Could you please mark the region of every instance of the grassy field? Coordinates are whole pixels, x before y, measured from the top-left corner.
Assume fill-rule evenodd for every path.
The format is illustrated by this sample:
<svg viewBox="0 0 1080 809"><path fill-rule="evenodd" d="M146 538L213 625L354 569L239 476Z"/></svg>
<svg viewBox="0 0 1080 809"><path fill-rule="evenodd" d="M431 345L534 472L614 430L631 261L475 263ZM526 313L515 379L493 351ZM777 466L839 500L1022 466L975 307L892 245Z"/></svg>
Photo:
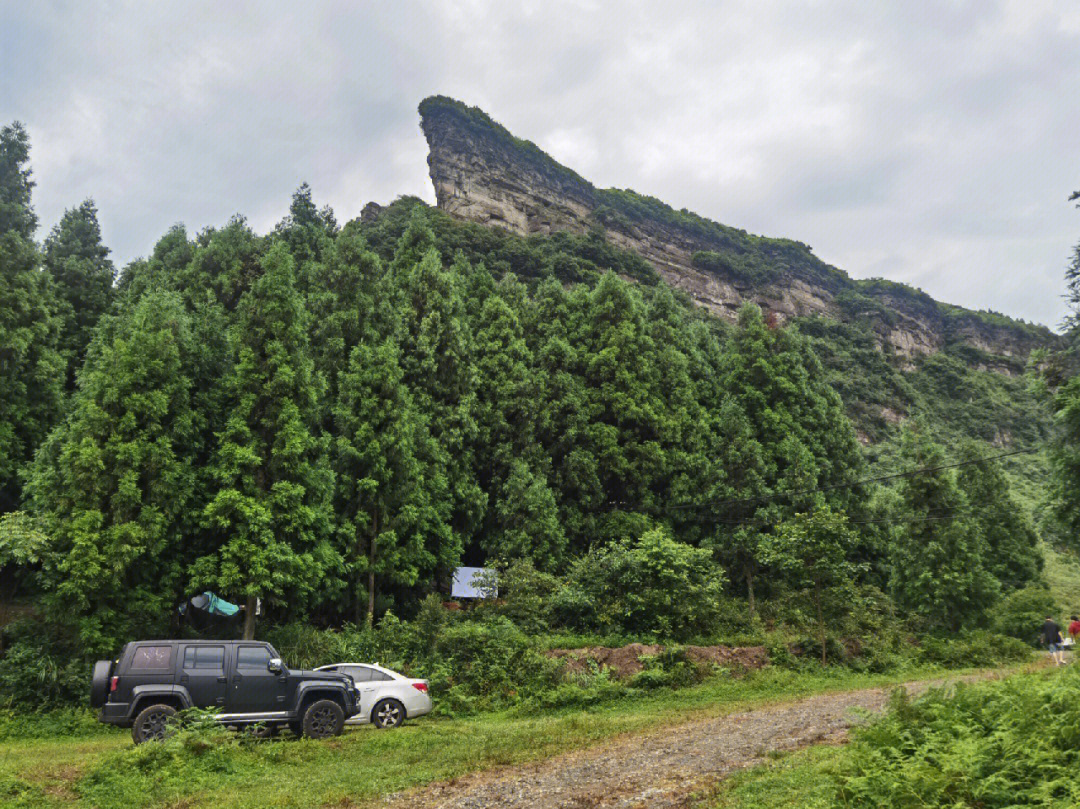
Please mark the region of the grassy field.
<svg viewBox="0 0 1080 809"><path fill-rule="evenodd" d="M208 744L199 739L134 747L127 732L103 729L72 736L0 742L0 807L92 806L97 807L343 807L358 806L383 795L474 770L542 758L616 736L669 726L673 720L710 716L810 694L887 685L943 673L930 667L887 675L856 674L838 669L805 673L771 668L739 680L717 677L699 686L644 695L585 710L565 711L543 716L525 716L505 713L458 719L422 719L391 732L364 727L349 731L341 737L321 743L284 737L266 742L239 742L230 735L225 743Z"/></svg>

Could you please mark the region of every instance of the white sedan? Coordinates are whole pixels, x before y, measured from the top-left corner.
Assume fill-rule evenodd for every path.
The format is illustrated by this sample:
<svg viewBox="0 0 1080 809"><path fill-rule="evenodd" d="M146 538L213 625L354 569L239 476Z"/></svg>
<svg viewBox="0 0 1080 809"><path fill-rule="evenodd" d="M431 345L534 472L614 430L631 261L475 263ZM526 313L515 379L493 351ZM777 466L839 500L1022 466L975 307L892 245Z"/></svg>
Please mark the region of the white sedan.
<svg viewBox="0 0 1080 809"><path fill-rule="evenodd" d="M412 719L430 713L432 705L426 680L412 679L376 664L358 663L339 663L322 666L316 670L346 673L353 679L360 693L360 711L346 722L346 724L362 724L370 722L378 728L398 727L406 718Z"/></svg>

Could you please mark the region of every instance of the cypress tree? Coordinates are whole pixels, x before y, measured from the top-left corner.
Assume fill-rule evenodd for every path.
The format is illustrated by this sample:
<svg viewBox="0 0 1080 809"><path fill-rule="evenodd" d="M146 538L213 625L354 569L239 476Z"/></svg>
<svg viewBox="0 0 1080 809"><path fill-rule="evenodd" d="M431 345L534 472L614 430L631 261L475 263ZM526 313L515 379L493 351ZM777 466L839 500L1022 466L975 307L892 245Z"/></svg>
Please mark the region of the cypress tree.
<svg viewBox="0 0 1080 809"><path fill-rule="evenodd" d="M719 549L732 566L732 577L744 581L752 612L756 604L755 582L761 563L758 542L762 533L795 514L825 502L847 511L853 496L848 489L835 489L816 496L797 493L856 480L863 464L853 430L836 393L826 384L815 356L794 331L769 327L757 305L746 304L739 313L738 325L726 349L724 359L724 388L731 401L719 426L720 440L716 450L728 475L726 521L736 525L720 531Z"/></svg>
<svg viewBox="0 0 1080 809"><path fill-rule="evenodd" d="M998 581L1005 592L1022 588L1037 578L1043 567L1043 557L1038 546L1038 535L1025 508L1011 493L1009 481L1000 464L995 462L969 463L959 470L958 483L968 502L973 520L982 539L985 550L985 567ZM976 460L983 454L977 445L968 445L963 455L966 461Z"/></svg>
<svg viewBox="0 0 1080 809"><path fill-rule="evenodd" d="M137 631L164 628L160 617L167 615L182 589L184 551L182 527L186 511L191 507L196 475L189 450L196 442L197 420L193 411L191 382L186 372L195 351L188 316L177 293L148 293L129 314L103 322L93 343L67 421L53 432L35 461L29 485L30 499L51 541L44 563L50 613L64 621L76 621L86 649L111 652L115 643Z"/></svg>
<svg viewBox="0 0 1080 809"><path fill-rule="evenodd" d="M425 473L420 458L429 440L425 423L404 384L397 347L389 338L373 345L364 341L353 349L347 369L340 375L338 400L334 409L336 469L339 481L339 525L346 575L352 579L356 621L361 619L361 593L366 590L366 618L371 625L376 607L376 588L379 580L411 587L424 575L432 575L439 560L428 548L433 542L439 546L451 545L444 477Z"/></svg>
<svg viewBox="0 0 1080 809"><path fill-rule="evenodd" d="M55 297L48 278L41 270L41 255L32 240L37 220L30 203L33 184L29 167L29 140L24 127L16 123L0 129L0 513L16 508L21 497L18 473L50 430L62 408L64 362L57 348L58 326Z"/></svg>
<svg viewBox="0 0 1080 809"><path fill-rule="evenodd" d="M899 487L901 513L891 550L890 591L901 610L923 617L930 625L955 631L966 622L977 619L999 594L998 583L986 568L985 548L976 523L970 515L967 500L957 484L954 470L944 469L902 478ZM945 463L944 449L918 434L906 429L902 439L902 457L911 468L938 467Z"/></svg>
<svg viewBox="0 0 1080 809"><path fill-rule="evenodd" d="M392 280L397 289L393 299L401 308L401 359L404 379L429 427L431 439L422 459L429 474L446 479L453 533L448 541L432 536L428 549L438 560L438 569L445 573L459 563L466 537L472 536L480 526L487 500L476 480L474 450L477 434L475 415L477 378L473 357L473 337L464 313L456 278L443 268L438 252L429 248L415 265L407 262L427 236L427 230L410 226L392 263Z"/></svg>
<svg viewBox="0 0 1080 809"><path fill-rule="evenodd" d="M215 538L215 549L194 562L191 569L192 584L245 600L244 638L254 637L257 598L302 605L322 582L325 572L339 563L330 543L329 500L334 479L327 463L327 441L313 430L322 394L315 374L309 346L307 314L296 286L292 258L282 244L273 246L261 262L263 273L240 300L234 340L237 347L237 360L226 382L230 414L220 435L209 472L218 489L203 511L204 526Z"/></svg>
<svg viewBox="0 0 1080 809"><path fill-rule="evenodd" d="M67 362L67 386L70 391L74 386L74 377L83 360L94 326L108 309L112 299L115 271L107 248L102 244L101 231L94 202L88 199L77 207L66 211L45 242L44 267L51 277L57 294L61 321L60 348Z"/></svg>

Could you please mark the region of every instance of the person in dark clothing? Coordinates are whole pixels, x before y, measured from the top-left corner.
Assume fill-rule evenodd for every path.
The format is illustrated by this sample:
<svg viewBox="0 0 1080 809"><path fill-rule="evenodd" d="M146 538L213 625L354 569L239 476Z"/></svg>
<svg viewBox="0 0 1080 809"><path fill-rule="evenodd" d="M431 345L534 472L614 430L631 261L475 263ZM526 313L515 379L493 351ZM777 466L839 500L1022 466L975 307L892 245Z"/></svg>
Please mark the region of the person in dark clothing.
<svg viewBox="0 0 1080 809"><path fill-rule="evenodd" d="M1059 625L1050 617L1046 617L1041 632L1041 640L1047 646L1056 665L1064 665L1064 660L1062 646L1063 639Z"/></svg>

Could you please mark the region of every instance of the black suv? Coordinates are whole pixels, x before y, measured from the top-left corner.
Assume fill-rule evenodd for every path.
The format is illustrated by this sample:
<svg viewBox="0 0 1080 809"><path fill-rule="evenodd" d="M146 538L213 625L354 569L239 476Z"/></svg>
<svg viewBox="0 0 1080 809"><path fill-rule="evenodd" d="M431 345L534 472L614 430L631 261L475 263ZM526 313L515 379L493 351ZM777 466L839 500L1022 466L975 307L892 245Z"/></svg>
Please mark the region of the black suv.
<svg viewBox="0 0 1080 809"><path fill-rule="evenodd" d="M185 707L219 708L218 721L237 728L255 727L271 735L286 725L296 734L319 738L340 734L345 721L360 710L356 684L347 675L325 671L289 671L271 644L253 641L160 640L127 643L116 660L96 662L91 689L91 706L100 709L99 721L131 728L135 743L164 738L169 718Z"/></svg>

